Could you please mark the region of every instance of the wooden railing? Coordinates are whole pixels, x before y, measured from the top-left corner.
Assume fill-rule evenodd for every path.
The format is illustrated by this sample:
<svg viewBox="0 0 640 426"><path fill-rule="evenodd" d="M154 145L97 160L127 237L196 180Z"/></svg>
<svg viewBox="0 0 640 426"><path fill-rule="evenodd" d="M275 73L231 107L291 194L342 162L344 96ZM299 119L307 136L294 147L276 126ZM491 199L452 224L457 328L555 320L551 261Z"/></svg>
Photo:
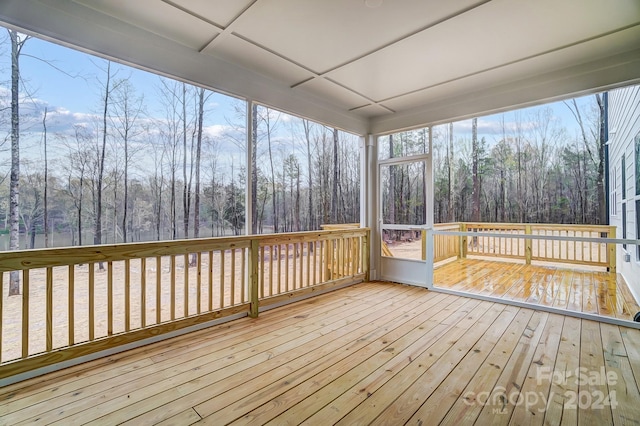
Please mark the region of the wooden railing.
<svg viewBox="0 0 640 426"><path fill-rule="evenodd" d="M615 245L602 242L562 241L551 239L514 237L515 235L524 236L576 238L615 238L615 227L598 225L542 224L508 224L467 222L463 223L440 224L435 226L435 230L451 230L463 232L475 232L481 234L474 236L434 235L434 262L448 258L474 256L522 259L529 265L532 261L541 261L607 267L610 271L615 272ZM498 236L483 236L483 233L500 235Z"/></svg>
<svg viewBox="0 0 640 426"><path fill-rule="evenodd" d="M260 308L339 285L363 281L368 273L369 229L352 229L129 244L3 252L0 256L0 379L34 369L235 314L247 313L257 317ZM20 295L7 296L10 274L18 270L20 277Z"/></svg>
<svg viewBox="0 0 640 426"><path fill-rule="evenodd" d="M448 259L452 257L459 257L461 252L460 237L455 235L434 235L434 262L437 262ZM446 224L438 224L434 225L434 229L442 231L460 231L460 224L456 223L450 223ZM426 259L426 233L423 231L422 259Z"/></svg>

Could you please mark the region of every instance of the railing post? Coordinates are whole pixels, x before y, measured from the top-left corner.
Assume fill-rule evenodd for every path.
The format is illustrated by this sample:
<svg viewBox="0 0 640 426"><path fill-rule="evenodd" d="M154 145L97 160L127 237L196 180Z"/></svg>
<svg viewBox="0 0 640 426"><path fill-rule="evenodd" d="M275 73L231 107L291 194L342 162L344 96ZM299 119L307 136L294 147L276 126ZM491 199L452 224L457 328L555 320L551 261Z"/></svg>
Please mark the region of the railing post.
<svg viewBox="0 0 640 426"><path fill-rule="evenodd" d="M367 231L366 235L362 239L363 248L362 246L363 258L363 266L365 274L365 281L370 281L370 242L369 244L370 238L370 231Z"/></svg>
<svg viewBox="0 0 640 426"><path fill-rule="evenodd" d="M432 290L434 285L434 263L433 259L437 258L436 257L435 252L435 236L433 233L434 228L430 227L429 229L423 230L423 238L426 243L425 250L425 257L432 259L426 263L426 288Z"/></svg>
<svg viewBox="0 0 640 426"><path fill-rule="evenodd" d="M460 237L460 247L459 258L466 258L467 256L467 236L465 235ZM465 223L461 223L460 226L460 231L462 232L466 232L467 230L467 226Z"/></svg>
<svg viewBox="0 0 640 426"><path fill-rule="evenodd" d="M531 264L532 256L532 240L530 239L525 239L525 254L526 264L529 265ZM525 235L530 235L532 234L532 230L531 225L525 225Z"/></svg>
<svg viewBox="0 0 640 426"><path fill-rule="evenodd" d="M250 305L249 316L253 318L258 317L259 309L258 275L259 255L259 245L258 240L252 238L251 243L249 257L249 284L248 293Z"/></svg>
<svg viewBox="0 0 640 426"><path fill-rule="evenodd" d="M617 260L616 257L617 253L616 252L617 248L615 243L609 243L607 252L608 256L608 271L614 274L616 273L616 264ZM616 226L610 226L608 234L608 238L615 239L616 237Z"/></svg>
<svg viewBox="0 0 640 426"><path fill-rule="evenodd" d="M426 230L423 229L421 232L421 258L423 261L426 260L427 256L426 255Z"/></svg>
<svg viewBox="0 0 640 426"><path fill-rule="evenodd" d="M325 280L329 281L333 279L333 273L335 270L333 262L333 248L332 246L330 250L330 245L333 246L333 241L334 240L328 239L325 242L325 248L324 246L325 253L324 258Z"/></svg>

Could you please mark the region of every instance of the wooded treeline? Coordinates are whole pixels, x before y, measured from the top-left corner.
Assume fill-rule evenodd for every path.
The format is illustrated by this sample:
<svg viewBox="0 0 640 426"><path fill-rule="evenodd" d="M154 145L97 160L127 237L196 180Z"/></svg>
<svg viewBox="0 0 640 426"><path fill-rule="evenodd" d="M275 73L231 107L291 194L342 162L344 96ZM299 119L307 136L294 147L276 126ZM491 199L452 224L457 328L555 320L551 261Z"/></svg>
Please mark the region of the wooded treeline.
<svg viewBox="0 0 640 426"><path fill-rule="evenodd" d="M563 123L551 107L540 107L498 115L501 123L476 118L462 122L441 125L433 127L434 222L439 223L463 221L540 223L606 224L607 219L605 208L604 175L604 107L601 95L594 95L579 103L573 100L555 106L566 111L569 122ZM383 167L381 171L381 184L384 222L399 224L424 224L424 204L423 167L396 165ZM381 159L421 154L428 151L427 129L421 129L380 137L379 153ZM479 121L481 127L491 127L478 130Z"/></svg>
<svg viewBox="0 0 640 426"><path fill-rule="evenodd" d="M558 106L569 112L571 123L561 123L549 106L510 114L511 122L506 122L506 115L502 115L503 120L493 141L482 138L458 138L448 125L435 127L434 132L435 222L464 221L545 223L606 224L604 181L604 114L601 95L594 95L582 107L573 100Z"/></svg>

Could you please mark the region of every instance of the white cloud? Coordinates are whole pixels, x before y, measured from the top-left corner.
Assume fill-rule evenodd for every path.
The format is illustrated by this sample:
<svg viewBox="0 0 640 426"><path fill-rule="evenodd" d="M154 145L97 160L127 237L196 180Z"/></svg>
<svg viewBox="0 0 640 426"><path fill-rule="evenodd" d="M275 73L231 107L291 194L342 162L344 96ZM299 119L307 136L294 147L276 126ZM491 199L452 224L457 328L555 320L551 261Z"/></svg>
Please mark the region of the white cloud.
<svg viewBox="0 0 640 426"><path fill-rule="evenodd" d="M235 132L235 130L231 125L216 124L207 126L203 127L203 132L205 135L215 139L216 138L223 137L230 133Z"/></svg>

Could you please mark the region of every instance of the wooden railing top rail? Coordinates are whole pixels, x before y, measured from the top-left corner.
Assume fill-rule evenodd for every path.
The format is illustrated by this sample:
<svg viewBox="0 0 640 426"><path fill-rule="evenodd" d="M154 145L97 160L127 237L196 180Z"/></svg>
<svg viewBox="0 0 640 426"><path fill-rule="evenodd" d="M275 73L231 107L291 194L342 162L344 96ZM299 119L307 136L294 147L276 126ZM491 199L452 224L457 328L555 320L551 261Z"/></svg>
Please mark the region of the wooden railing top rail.
<svg viewBox="0 0 640 426"><path fill-rule="evenodd" d="M220 237L137 243L126 243L111 245L95 245L74 247L22 250L6 252L0 252L0 272L72 265L77 264L128 260L161 256L187 254L216 250L249 248L252 241L257 241L259 245L283 244L289 241L304 242L318 240L326 240L338 237L360 236L369 232L368 228L351 228L345 229L314 231L280 234L259 234L228 237Z"/></svg>
<svg viewBox="0 0 640 426"><path fill-rule="evenodd" d="M610 225L570 224L558 224L536 223L502 223L480 222L458 222L464 224L468 227L476 227L480 228L484 227L488 228L490 227L495 229L502 228L514 228L523 229L527 226L529 226L533 229L556 229L581 230L597 232L606 232L610 229Z"/></svg>
<svg viewBox="0 0 640 426"><path fill-rule="evenodd" d="M440 230L448 230L452 229L459 230L460 224L461 223L442 223L440 224L434 224L434 228Z"/></svg>
<svg viewBox="0 0 640 426"><path fill-rule="evenodd" d="M540 261L605 266L611 273L616 271L616 244L614 240L617 228L609 225L557 224L490 223L485 222L460 222L434 225L434 230L441 239L434 238L434 253L438 253L438 260L450 257L485 256L524 259L527 265L533 260ZM454 238L459 238L459 249L453 250L451 244ZM449 245L446 250L442 248L445 244ZM423 245L423 259L425 249Z"/></svg>
<svg viewBox="0 0 640 426"><path fill-rule="evenodd" d="M343 224L324 224L320 225L321 229L324 230L332 230L345 229L360 228L360 224L358 223L347 223Z"/></svg>

